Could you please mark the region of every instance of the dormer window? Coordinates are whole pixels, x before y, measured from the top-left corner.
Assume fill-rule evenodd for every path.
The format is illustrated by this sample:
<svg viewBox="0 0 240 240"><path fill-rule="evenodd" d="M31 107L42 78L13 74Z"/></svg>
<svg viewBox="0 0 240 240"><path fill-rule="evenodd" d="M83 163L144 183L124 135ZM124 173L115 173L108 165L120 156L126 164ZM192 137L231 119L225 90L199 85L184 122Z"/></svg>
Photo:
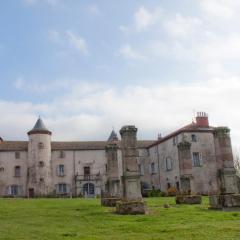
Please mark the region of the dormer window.
<svg viewBox="0 0 240 240"><path fill-rule="evenodd" d="M38 145L38 149L44 149L44 144L41 142L39 142Z"/></svg>

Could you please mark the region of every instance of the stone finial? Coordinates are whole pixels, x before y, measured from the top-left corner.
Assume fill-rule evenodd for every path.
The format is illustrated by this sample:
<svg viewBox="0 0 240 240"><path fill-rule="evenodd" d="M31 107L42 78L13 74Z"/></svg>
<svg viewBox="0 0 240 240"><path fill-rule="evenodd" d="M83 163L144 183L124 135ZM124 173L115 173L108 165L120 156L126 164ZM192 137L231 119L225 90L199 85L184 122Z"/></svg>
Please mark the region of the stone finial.
<svg viewBox="0 0 240 240"><path fill-rule="evenodd" d="M125 125L127 126L123 126L120 131L121 136L123 136L125 133L132 132L136 133L138 129L133 125Z"/></svg>

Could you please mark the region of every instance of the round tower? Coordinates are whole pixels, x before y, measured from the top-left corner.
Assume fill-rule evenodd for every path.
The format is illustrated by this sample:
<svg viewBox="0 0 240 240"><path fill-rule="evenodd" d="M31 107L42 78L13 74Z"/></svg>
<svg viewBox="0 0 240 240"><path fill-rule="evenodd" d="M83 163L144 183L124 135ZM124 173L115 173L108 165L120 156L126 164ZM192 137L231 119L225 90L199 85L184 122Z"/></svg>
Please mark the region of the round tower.
<svg viewBox="0 0 240 240"><path fill-rule="evenodd" d="M28 197L40 196L44 196L51 195L53 190L52 184L51 157L51 133L45 126L40 116L33 129L28 132L29 139L28 152Z"/></svg>

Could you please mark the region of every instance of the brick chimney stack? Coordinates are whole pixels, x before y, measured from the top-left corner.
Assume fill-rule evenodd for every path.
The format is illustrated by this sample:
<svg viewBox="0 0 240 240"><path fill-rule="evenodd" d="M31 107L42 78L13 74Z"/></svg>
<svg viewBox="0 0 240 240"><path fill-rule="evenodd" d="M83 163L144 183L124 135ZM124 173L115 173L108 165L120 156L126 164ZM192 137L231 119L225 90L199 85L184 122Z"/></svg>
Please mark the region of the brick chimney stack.
<svg viewBox="0 0 240 240"><path fill-rule="evenodd" d="M200 127L209 127L208 114L205 112L197 112L196 120L196 124Z"/></svg>

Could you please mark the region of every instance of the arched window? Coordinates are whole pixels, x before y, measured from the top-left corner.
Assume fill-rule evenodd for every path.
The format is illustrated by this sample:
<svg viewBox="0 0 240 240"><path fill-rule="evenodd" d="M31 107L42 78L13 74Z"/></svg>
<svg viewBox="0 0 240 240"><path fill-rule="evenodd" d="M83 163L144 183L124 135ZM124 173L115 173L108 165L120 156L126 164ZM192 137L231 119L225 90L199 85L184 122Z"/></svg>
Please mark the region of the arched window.
<svg viewBox="0 0 240 240"><path fill-rule="evenodd" d="M3 173L4 172L4 168L2 167L0 167L0 173Z"/></svg>

